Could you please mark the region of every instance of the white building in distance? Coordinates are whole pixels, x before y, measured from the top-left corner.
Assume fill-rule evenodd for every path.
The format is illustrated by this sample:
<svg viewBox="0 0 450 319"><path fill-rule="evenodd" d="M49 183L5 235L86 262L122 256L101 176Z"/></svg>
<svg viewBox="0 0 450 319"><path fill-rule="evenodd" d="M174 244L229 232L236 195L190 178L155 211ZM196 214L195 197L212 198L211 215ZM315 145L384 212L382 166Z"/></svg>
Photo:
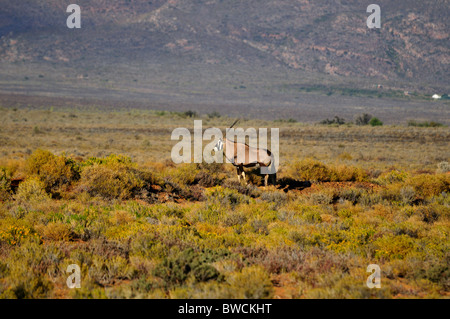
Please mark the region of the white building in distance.
<svg viewBox="0 0 450 319"><path fill-rule="evenodd" d="M438 95L439 94L434 94L432 97L432 99L437 100L441 99L442 96Z"/></svg>

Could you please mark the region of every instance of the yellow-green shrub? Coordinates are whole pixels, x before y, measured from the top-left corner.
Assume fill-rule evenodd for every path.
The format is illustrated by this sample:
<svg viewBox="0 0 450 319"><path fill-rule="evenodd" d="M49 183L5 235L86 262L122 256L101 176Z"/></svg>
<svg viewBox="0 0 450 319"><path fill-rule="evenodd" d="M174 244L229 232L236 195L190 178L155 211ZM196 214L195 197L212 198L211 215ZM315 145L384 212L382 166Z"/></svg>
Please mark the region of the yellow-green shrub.
<svg viewBox="0 0 450 319"><path fill-rule="evenodd" d="M404 234L396 236L391 234L388 234L374 241L375 249L375 257L381 258L392 259L402 259L406 257L415 247L415 243L413 239L409 236Z"/></svg>
<svg viewBox="0 0 450 319"><path fill-rule="evenodd" d="M359 182L363 181L367 179L367 174L364 169L358 167L343 165L338 165L340 166L332 167L331 169L330 176L330 180L335 182L348 181L355 181Z"/></svg>
<svg viewBox="0 0 450 319"><path fill-rule="evenodd" d="M328 165L316 160L308 158L295 163L291 166L290 171L291 176L299 180L325 182L330 181L334 182L349 181L363 181L367 179L367 173L362 168L344 165Z"/></svg>
<svg viewBox="0 0 450 319"><path fill-rule="evenodd" d="M410 186L412 186L417 193L418 194L425 197L437 196L443 192L450 192L450 174L442 173L440 174L431 175L429 174L422 174L408 178L405 183Z"/></svg>
<svg viewBox="0 0 450 319"><path fill-rule="evenodd" d="M273 285L268 274L262 267L258 266L252 266L241 269L243 271L231 273L227 278L227 282L234 291L234 295L238 298L251 299L255 299L272 298L274 293Z"/></svg>
<svg viewBox="0 0 450 319"><path fill-rule="evenodd" d="M11 180L11 176L9 172L6 168L1 168L0 166L0 202L3 201L8 200L11 196L11 186L10 188Z"/></svg>
<svg viewBox="0 0 450 319"><path fill-rule="evenodd" d="M144 181L140 178L137 170L132 167L118 163L111 164L96 164L83 168L78 189L83 191L87 191L91 196L100 196L107 199L112 199L116 198L123 199L127 199L132 198L136 191L137 191L144 186Z"/></svg>
<svg viewBox="0 0 450 319"><path fill-rule="evenodd" d="M113 213L113 216L111 220L114 224L119 225L124 225L128 224L133 221L135 219L133 215L127 211L122 210L118 210Z"/></svg>
<svg viewBox="0 0 450 319"><path fill-rule="evenodd" d="M36 176L43 182L47 192L55 192L59 191L61 186L69 184L79 178L79 171L75 162L71 159L64 156L55 156L49 151L37 149L27 160L26 165L27 173L32 176Z"/></svg>
<svg viewBox="0 0 450 319"><path fill-rule="evenodd" d="M32 205L36 203L42 202L47 200L51 197L45 192L45 185L40 179L36 178L29 178L20 184L18 188L17 192L14 196L18 204L26 206Z"/></svg>
<svg viewBox="0 0 450 319"><path fill-rule="evenodd" d="M386 173L380 175L376 180L377 184L385 185L400 182L404 182L409 176L409 174L403 171L393 170Z"/></svg>
<svg viewBox="0 0 450 319"><path fill-rule="evenodd" d="M316 160L312 159L305 159L295 163L291 166L292 176L297 179L301 180L312 181L330 181L330 169L324 164Z"/></svg>
<svg viewBox="0 0 450 319"><path fill-rule="evenodd" d="M36 230L40 233L44 240L59 241L68 241L73 238L73 233L70 225L59 222L52 222L46 225L40 225L36 226Z"/></svg>
<svg viewBox="0 0 450 319"><path fill-rule="evenodd" d="M40 238L35 231L30 228L25 226L12 225L4 230L0 230L0 242L5 242L8 244L13 246L22 243L24 240L29 239L35 240L39 242Z"/></svg>
<svg viewBox="0 0 450 319"><path fill-rule="evenodd" d="M136 164L132 162L131 158L121 155L112 154L104 158L97 158L93 157L81 163L81 177L76 189L81 192L85 191L92 196L99 196L108 199L130 199L137 195L146 197L146 191L150 190L152 185L164 185L163 180L147 168L138 168Z"/></svg>

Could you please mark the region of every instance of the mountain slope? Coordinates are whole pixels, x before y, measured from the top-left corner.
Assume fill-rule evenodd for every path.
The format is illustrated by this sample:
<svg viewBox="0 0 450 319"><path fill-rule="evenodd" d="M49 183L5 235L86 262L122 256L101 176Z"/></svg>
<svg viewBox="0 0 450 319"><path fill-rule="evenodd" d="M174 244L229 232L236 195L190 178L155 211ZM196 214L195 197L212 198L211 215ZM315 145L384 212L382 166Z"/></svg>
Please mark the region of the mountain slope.
<svg viewBox="0 0 450 319"><path fill-rule="evenodd" d="M57 94L83 95L88 88L110 89L112 94L162 94L171 98L188 96L194 103L197 96L206 102L225 101L229 98L253 100L264 99L263 95L290 93L310 89L323 89L324 93L350 89L375 90L382 84L384 88L396 91L416 91L420 94L449 91L450 84L449 71L450 60L448 11L450 0L427 2L417 0L397 1L380 0L383 28L371 31L366 25L368 2L349 0L324 1L294 0L261 1L257 0L168 0L77 1L82 11L82 28L70 30L66 26L66 5L57 0L25 1L13 1L0 0L0 90L10 92L44 92Z"/></svg>

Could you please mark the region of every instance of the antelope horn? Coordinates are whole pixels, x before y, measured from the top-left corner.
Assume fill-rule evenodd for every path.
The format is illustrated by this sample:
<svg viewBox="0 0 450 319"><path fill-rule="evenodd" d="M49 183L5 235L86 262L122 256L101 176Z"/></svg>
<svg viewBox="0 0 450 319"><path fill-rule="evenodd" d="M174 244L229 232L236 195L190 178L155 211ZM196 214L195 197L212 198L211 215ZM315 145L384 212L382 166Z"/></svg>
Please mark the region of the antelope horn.
<svg viewBox="0 0 450 319"><path fill-rule="evenodd" d="M231 128L240 120L238 119L229 127Z"/></svg>

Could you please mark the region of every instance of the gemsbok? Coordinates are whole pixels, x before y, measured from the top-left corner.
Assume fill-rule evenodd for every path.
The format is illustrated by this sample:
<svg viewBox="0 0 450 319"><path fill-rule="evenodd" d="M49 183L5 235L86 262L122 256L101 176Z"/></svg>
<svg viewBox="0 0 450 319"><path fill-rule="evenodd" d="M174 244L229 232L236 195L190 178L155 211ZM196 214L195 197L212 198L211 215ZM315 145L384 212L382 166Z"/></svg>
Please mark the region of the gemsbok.
<svg viewBox="0 0 450 319"><path fill-rule="evenodd" d="M245 183L246 180L244 168L257 167L255 166L264 167L268 167L274 162L274 157L270 150L256 147L249 146L248 144L229 140L226 138L220 138L214 148L214 152L222 152L229 162L235 166L237 170L238 181L240 182L242 176ZM265 174L264 181L264 186L268 185L269 174ZM276 174L272 174L272 183L275 184L276 178ZM239 121L236 120L229 129L230 129Z"/></svg>

